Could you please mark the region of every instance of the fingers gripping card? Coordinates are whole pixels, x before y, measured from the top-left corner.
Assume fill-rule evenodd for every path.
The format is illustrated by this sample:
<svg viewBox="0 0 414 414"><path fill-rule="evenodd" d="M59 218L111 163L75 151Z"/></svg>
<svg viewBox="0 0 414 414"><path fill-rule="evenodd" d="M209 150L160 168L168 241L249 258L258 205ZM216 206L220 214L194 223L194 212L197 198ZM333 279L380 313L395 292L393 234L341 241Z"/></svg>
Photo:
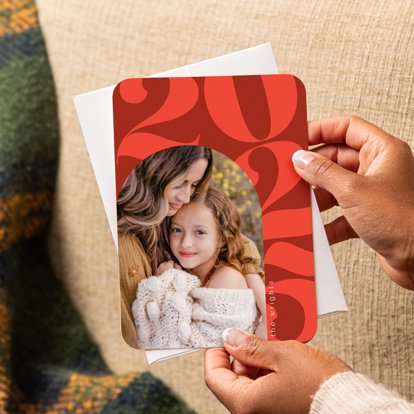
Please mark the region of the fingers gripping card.
<svg viewBox="0 0 414 414"><path fill-rule="evenodd" d="M290 75L126 79L119 83L113 93L114 128L122 319L122 333L127 343L134 347L147 349L192 348L222 346L221 332L226 328L231 327L247 330L272 340L294 339L305 342L312 338L316 329L316 311L310 194L309 186L295 173L291 160L292 154L299 149L306 149L308 140L305 89L300 80Z"/></svg>

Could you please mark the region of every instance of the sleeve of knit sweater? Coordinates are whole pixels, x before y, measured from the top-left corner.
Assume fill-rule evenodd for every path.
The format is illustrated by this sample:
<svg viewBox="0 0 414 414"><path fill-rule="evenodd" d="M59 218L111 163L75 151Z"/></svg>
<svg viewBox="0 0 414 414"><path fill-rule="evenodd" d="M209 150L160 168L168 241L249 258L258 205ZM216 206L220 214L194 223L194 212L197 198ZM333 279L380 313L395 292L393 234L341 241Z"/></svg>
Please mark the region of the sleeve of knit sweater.
<svg viewBox="0 0 414 414"><path fill-rule="evenodd" d="M344 372L333 376L323 383L319 390L314 396L310 412L312 414L329 414L333 413L342 414L397 414L414 413L414 404L410 403L397 394L374 382L366 376L352 372Z"/></svg>

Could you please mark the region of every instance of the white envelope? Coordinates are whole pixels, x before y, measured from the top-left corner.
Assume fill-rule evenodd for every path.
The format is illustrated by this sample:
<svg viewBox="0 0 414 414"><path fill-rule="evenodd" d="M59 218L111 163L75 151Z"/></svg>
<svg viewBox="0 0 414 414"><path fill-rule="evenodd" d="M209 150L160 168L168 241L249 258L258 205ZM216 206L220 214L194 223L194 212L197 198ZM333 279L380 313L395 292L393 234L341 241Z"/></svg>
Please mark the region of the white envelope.
<svg viewBox="0 0 414 414"><path fill-rule="evenodd" d="M77 95L73 97L82 130L111 230L116 248L118 248L117 233L115 174L113 126L112 95L115 85L105 88ZM258 46L193 64L157 74L149 77L223 76L265 74L274 74L279 73L277 67L270 43ZM315 270L317 309L318 317L348 310L324 229L315 197L312 190L311 198ZM147 350L146 354L149 363L196 351L195 350Z"/></svg>

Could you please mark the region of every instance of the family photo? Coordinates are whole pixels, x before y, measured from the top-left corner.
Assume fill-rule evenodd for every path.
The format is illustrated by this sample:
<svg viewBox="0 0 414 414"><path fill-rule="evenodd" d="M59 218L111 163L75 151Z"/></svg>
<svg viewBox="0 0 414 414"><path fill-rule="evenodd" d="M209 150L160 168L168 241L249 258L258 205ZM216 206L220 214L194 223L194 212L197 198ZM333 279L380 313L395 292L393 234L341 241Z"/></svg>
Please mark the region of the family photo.
<svg viewBox="0 0 414 414"><path fill-rule="evenodd" d="M150 155L131 171L122 188L117 201L122 319L122 336L130 346L143 349L194 348L223 346L222 332L230 326L266 338L265 290L263 267L263 248L261 222L261 208L254 186L240 166L222 154L207 147L186 145L168 148Z"/></svg>

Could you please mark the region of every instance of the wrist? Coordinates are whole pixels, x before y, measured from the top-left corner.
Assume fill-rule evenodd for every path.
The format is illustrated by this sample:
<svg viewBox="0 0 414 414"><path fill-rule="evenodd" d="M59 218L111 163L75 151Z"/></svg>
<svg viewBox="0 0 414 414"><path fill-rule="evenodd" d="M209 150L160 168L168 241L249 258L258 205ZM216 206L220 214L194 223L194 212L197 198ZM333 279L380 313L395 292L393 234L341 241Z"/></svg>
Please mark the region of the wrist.
<svg viewBox="0 0 414 414"><path fill-rule="evenodd" d="M412 218L408 215L406 215L407 219L404 224L404 233L398 233L394 235L395 244L387 248L383 254L383 255L377 252L377 257L380 264L385 273L397 284L407 289L414 290L414 217Z"/></svg>
<svg viewBox="0 0 414 414"><path fill-rule="evenodd" d="M402 259L385 259L382 255L377 254L378 260L381 266L384 271L390 278L392 280L400 286L410 290L414 290L414 271L411 262L412 259L400 260Z"/></svg>

